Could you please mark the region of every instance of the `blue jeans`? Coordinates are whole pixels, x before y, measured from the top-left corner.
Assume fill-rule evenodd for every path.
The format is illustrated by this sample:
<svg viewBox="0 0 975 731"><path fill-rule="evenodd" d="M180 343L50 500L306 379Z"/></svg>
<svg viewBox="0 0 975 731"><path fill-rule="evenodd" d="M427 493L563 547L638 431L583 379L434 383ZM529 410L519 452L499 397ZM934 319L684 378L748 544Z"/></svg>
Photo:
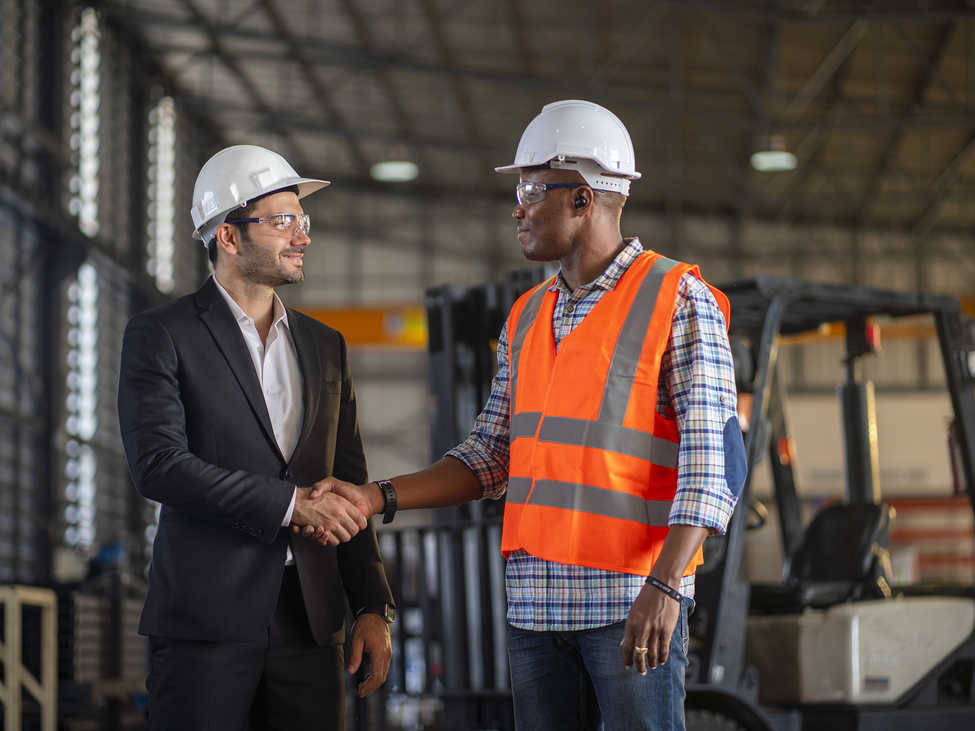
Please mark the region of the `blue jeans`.
<svg viewBox="0 0 975 731"><path fill-rule="evenodd" d="M688 631L687 618L694 605L693 600L684 598L667 662L641 677L635 669L625 670L621 645L626 622L592 629L566 632L536 632L509 626L508 647L514 706L515 725L518 731L596 731L602 727L606 731L638 730L653 731L684 731L684 675L687 664Z"/></svg>

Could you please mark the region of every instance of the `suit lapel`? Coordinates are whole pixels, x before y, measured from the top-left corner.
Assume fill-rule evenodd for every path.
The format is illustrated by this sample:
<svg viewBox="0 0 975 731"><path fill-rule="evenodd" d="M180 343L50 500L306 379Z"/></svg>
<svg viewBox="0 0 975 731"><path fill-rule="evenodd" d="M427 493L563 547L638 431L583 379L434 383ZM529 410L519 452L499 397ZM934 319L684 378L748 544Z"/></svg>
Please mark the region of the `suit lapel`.
<svg viewBox="0 0 975 731"><path fill-rule="evenodd" d="M257 416L271 443L278 449L264 398L251 356L247 351L246 343L229 307L217 288L211 277L195 295L196 305L203 310L200 316L227 361L252 409Z"/></svg>
<svg viewBox="0 0 975 731"><path fill-rule="evenodd" d="M292 457L292 462L297 457L310 435L318 409L321 390L322 369L319 351L314 335L304 323L303 318L289 309L288 314L290 328L302 375L304 403L304 416L300 436Z"/></svg>

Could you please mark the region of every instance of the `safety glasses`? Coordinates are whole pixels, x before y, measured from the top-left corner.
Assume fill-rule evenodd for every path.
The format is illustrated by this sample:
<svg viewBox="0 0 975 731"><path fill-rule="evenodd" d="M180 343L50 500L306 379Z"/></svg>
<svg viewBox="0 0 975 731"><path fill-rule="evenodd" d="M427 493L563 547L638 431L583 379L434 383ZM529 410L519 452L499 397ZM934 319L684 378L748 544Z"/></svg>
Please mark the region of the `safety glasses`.
<svg viewBox="0 0 975 731"><path fill-rule="evenodd" d="M269 225L275 233L293 238L297 236L299 231L307 235L310 230L310 216L306 214L275 214L259 218L245 218L226 222L231 224L246 223L260 223Z"/></svg>
<svg viewBox="0 0 975 731"><path fill-rule="evenodd" d="M580 187L581 183L547 184L532 182L519 182L516 188L516 199L520 205L525 206L539 201L543 199L546 191L550 189L576 187Z"/></svg>

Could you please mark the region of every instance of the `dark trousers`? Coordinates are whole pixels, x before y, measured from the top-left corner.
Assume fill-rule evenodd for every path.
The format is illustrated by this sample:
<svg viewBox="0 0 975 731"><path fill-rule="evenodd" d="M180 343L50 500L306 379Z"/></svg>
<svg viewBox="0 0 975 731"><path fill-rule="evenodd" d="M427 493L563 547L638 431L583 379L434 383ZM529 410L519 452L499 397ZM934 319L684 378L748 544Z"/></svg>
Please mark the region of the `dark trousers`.
<svg viewBox="0 0 975 731"><path fill-rule="evenodd" d="M311 729L338 731L344 730L344 647L318 647L311 636L296 569L291 565L286 570L274 616L265 636L250 642L211 642L149 637L149 673L147 681L150 731L243 731L248 720L252 731Z"/></svg>

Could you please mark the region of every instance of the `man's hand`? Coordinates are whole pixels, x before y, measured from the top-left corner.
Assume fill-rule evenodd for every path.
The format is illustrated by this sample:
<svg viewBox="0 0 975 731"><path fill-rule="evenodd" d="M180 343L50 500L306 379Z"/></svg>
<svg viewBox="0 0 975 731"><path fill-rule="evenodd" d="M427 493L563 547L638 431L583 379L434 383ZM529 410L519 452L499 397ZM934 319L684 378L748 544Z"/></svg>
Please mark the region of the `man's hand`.
<svg viewBox="0 0 975 731"><path fill-rule="evenodd" d="M361 699L381 686L387 675L392 654L390 629L388 623L377 614L361 613L353 624L351 652L347 668L348 674L353 675L358 669L361 663L363 653L370 654L371 672L366 675L364 680L359 686L358 695Z"/></svg>
<svg viewBox="0 0 975 731"><path fill-rule="evenodd" d="M673 598L649 584L645 584L630 609L625 628L624 638L620 645L624 648L624 664L627 670L632 668L635 660L637 671L642 675L646 674L648 667L652 669L665 663L669 654L671 639L677 624L681 607ZM709 533L709 527L674 524L670 527L659 556L652 569L652 576L670 587L677 588L687 567ZM648 648L647 653L636 653L634 648Z"/></svg>
<svg viewBox="0 0 975 731"><path fill-rule="evenodd" d="M360 510L344 498L330 491L319 491L315 497L311 497L322 482L318 482L313 488L298 488L292 520L292 529L296 532L305 527L310 527L312 533L321 545L337 545L341 542L346 542L367 526L367 520Z"/></svg>
<svg viewBox="0 0 975 731"><path fill-rule="evenodd" d="M481 484L472 470L460 460L447 456L423 471L391 478L397 492L398 507L400 511L421 508L436 508L458 505L482 497ZM370 516L382 512L385 507L385 499L382 491L375 482L358 486L330 477L316 483L310 497L318 499L331 493L341 496L352 502L363 516ZM333 537L327 531L328 527L316 522L299 523L296 519L294 523L309 529L295 529L302 535L323 545L327 543L336 544Z"/></svg>
<svg viewBox="0 0 975 731"><path fill-rule="evenodd" d="M319 499L330 494L346 499L351 503L367 518L383 509L384 503L379 487L374 482L358 486L345 482L333 477L329 477L316 483L309 494L309 499ZM336 545L332 536L325 526L312 524L301 527L294 525L294 532L300 532L304 538L315 541L321 545Z"/></svg>
<svg viewBox="0 0 975 731"><path fill-rule="evenodd" d="M621 644L624 650L624 665L628 671L635 664L640 675L646 675L648 667L652 669L664 664L668 658L671 639L679 619L680 605L672 598L649 584L645 584L630 609L626 623L624 638ZM648 647L647 653L636 653L635 648Z"/></svg>
<svg viewBox="0 0 975 731"><path fill-rule="evenodd" d="M357 486L337 479L332 476L316 483L310 497L314 498L329 491L336 493L350 502L366 517L382 512L385 502L379 487L376 483L372 482Z"/></svg>

